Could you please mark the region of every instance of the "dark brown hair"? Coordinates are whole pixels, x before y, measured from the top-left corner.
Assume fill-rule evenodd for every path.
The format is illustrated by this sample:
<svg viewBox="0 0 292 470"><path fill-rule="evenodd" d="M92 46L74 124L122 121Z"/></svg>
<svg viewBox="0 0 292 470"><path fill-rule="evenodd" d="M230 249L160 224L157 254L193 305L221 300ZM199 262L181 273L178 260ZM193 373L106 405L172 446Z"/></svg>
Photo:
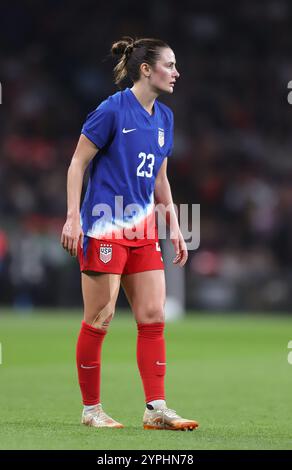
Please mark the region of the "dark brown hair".
<svg viewBox="0 0 292 470"><path fill-rule="evenodd" d="M115 84L121 88L121 83L127 76L134 82L138 81L140 77L140 67L143 62L153 67L159 58L159 49L171 47L163 41L158 39L150 38L133 39L133 38L127 36L112 44L111 51L112 56L120 56L119 62L117 64L114 69Z"/></svg>

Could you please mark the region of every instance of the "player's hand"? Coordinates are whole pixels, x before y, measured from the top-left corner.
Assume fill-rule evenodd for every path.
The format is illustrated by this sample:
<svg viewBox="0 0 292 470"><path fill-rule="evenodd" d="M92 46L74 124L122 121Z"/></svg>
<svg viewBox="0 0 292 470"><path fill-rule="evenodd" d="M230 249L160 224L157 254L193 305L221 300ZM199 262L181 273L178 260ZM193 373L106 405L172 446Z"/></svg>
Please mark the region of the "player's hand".
<svg viewBox="0 0 292 470"><path fill-rule="evenodd" d="M79 218L74 218L68 217L63 228L61 238L61 244L65 250L69 252L71 256L77 257L77 250L79 239L82 247L83 243L84 235L80 223Z"/></svg>
<svg viewBox="0 0 292 470"><path fill-rule="evenodd" d="M188 251L183 237L180 231L179 231L177 236L173 238L171 238L171 240L173 244L176 255L173 261L174 264L178 264L180 267L184 266L188 258Z"/></svg>

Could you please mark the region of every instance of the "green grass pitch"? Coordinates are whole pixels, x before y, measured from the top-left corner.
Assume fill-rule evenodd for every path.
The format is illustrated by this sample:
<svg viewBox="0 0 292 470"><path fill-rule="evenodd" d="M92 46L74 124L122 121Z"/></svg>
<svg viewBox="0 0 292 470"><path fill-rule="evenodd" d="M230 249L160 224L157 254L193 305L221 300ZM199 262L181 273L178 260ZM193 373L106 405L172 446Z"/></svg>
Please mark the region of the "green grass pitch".
<svg viewBox="0 0 292 470"><path fill-rule="evenodd" d="M136 363L136 327L132 316L117 311L104 344L102 371L102 401L106 412L125 425L124 429L95 429L80 425L81 403L75 368L75 346L81 320L81 312L44 311L26 315L0 310L0 340L2 347L2 364L0 368L0 400L1 406L0 449L141 449L156 450L189 449L292 449L292 366L288 361L288 343L292 338L292 317L253 315L189 314L183 321L168 323L166 328L167 350L167 365L166 388L168 405L184 417L198 419L201 428L193 432L143 431L141 424L144 407L144 397Z"/></svg>

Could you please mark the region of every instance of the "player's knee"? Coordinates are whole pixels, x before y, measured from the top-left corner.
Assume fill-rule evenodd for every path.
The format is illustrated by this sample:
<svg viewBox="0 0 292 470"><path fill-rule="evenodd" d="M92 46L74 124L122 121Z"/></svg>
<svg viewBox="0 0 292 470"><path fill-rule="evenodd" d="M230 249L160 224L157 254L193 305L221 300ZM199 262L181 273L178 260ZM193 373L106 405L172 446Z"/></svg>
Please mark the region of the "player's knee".
<svg viewBox="0 0 292 470"><path fill-rule="evenodd" d="M165 318L164 311L163 307L161 306L150 305L140 310L137 314L137 319L138 323L159 323L164 322Z"/></svg>
<svg viewBox="0 0 292 470"><path fill-rule="evenodd" d="M109 316L105 317L102 318L102 317L95 319L93 323L92 324L93 327L98 328L105 330L107 330L114 315L114 313L111 313Z"/></svg>
<svg viewBox="0 0 292 470"><path fill-rule="evenodd" d="M91 309L89 310L85 309L84 314L84 318L85 322L96 328L108 328L110 322L114 314L114 308L110 303L102 308L96 308L92 310Z"/></svg>

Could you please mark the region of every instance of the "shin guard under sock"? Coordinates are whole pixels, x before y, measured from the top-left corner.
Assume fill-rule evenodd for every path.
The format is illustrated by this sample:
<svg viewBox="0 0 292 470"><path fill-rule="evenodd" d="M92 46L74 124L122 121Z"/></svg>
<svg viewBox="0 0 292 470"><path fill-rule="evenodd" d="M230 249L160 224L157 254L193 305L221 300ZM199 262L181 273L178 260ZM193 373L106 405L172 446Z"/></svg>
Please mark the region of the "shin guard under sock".
<svg viewBox="0 0 292 470"><path fill-rule="evenodd" d="M160 323L144 324L140 323L136 325L138 326L137 348L137 362L143 384L146 402L160 399L165 401L164 381L166 370L166 355L164 335L164 323Z"/></svg>
<svg viewBox="0 0 292 470"><path fill-rule="evenodd" d="M107 331L102 329L97 329L82 321L82 325L77 343L76 354L76 358L79 383L84 405L94 405L100 403L100 380L101 358L101 354L102 344Z"/></svg>

